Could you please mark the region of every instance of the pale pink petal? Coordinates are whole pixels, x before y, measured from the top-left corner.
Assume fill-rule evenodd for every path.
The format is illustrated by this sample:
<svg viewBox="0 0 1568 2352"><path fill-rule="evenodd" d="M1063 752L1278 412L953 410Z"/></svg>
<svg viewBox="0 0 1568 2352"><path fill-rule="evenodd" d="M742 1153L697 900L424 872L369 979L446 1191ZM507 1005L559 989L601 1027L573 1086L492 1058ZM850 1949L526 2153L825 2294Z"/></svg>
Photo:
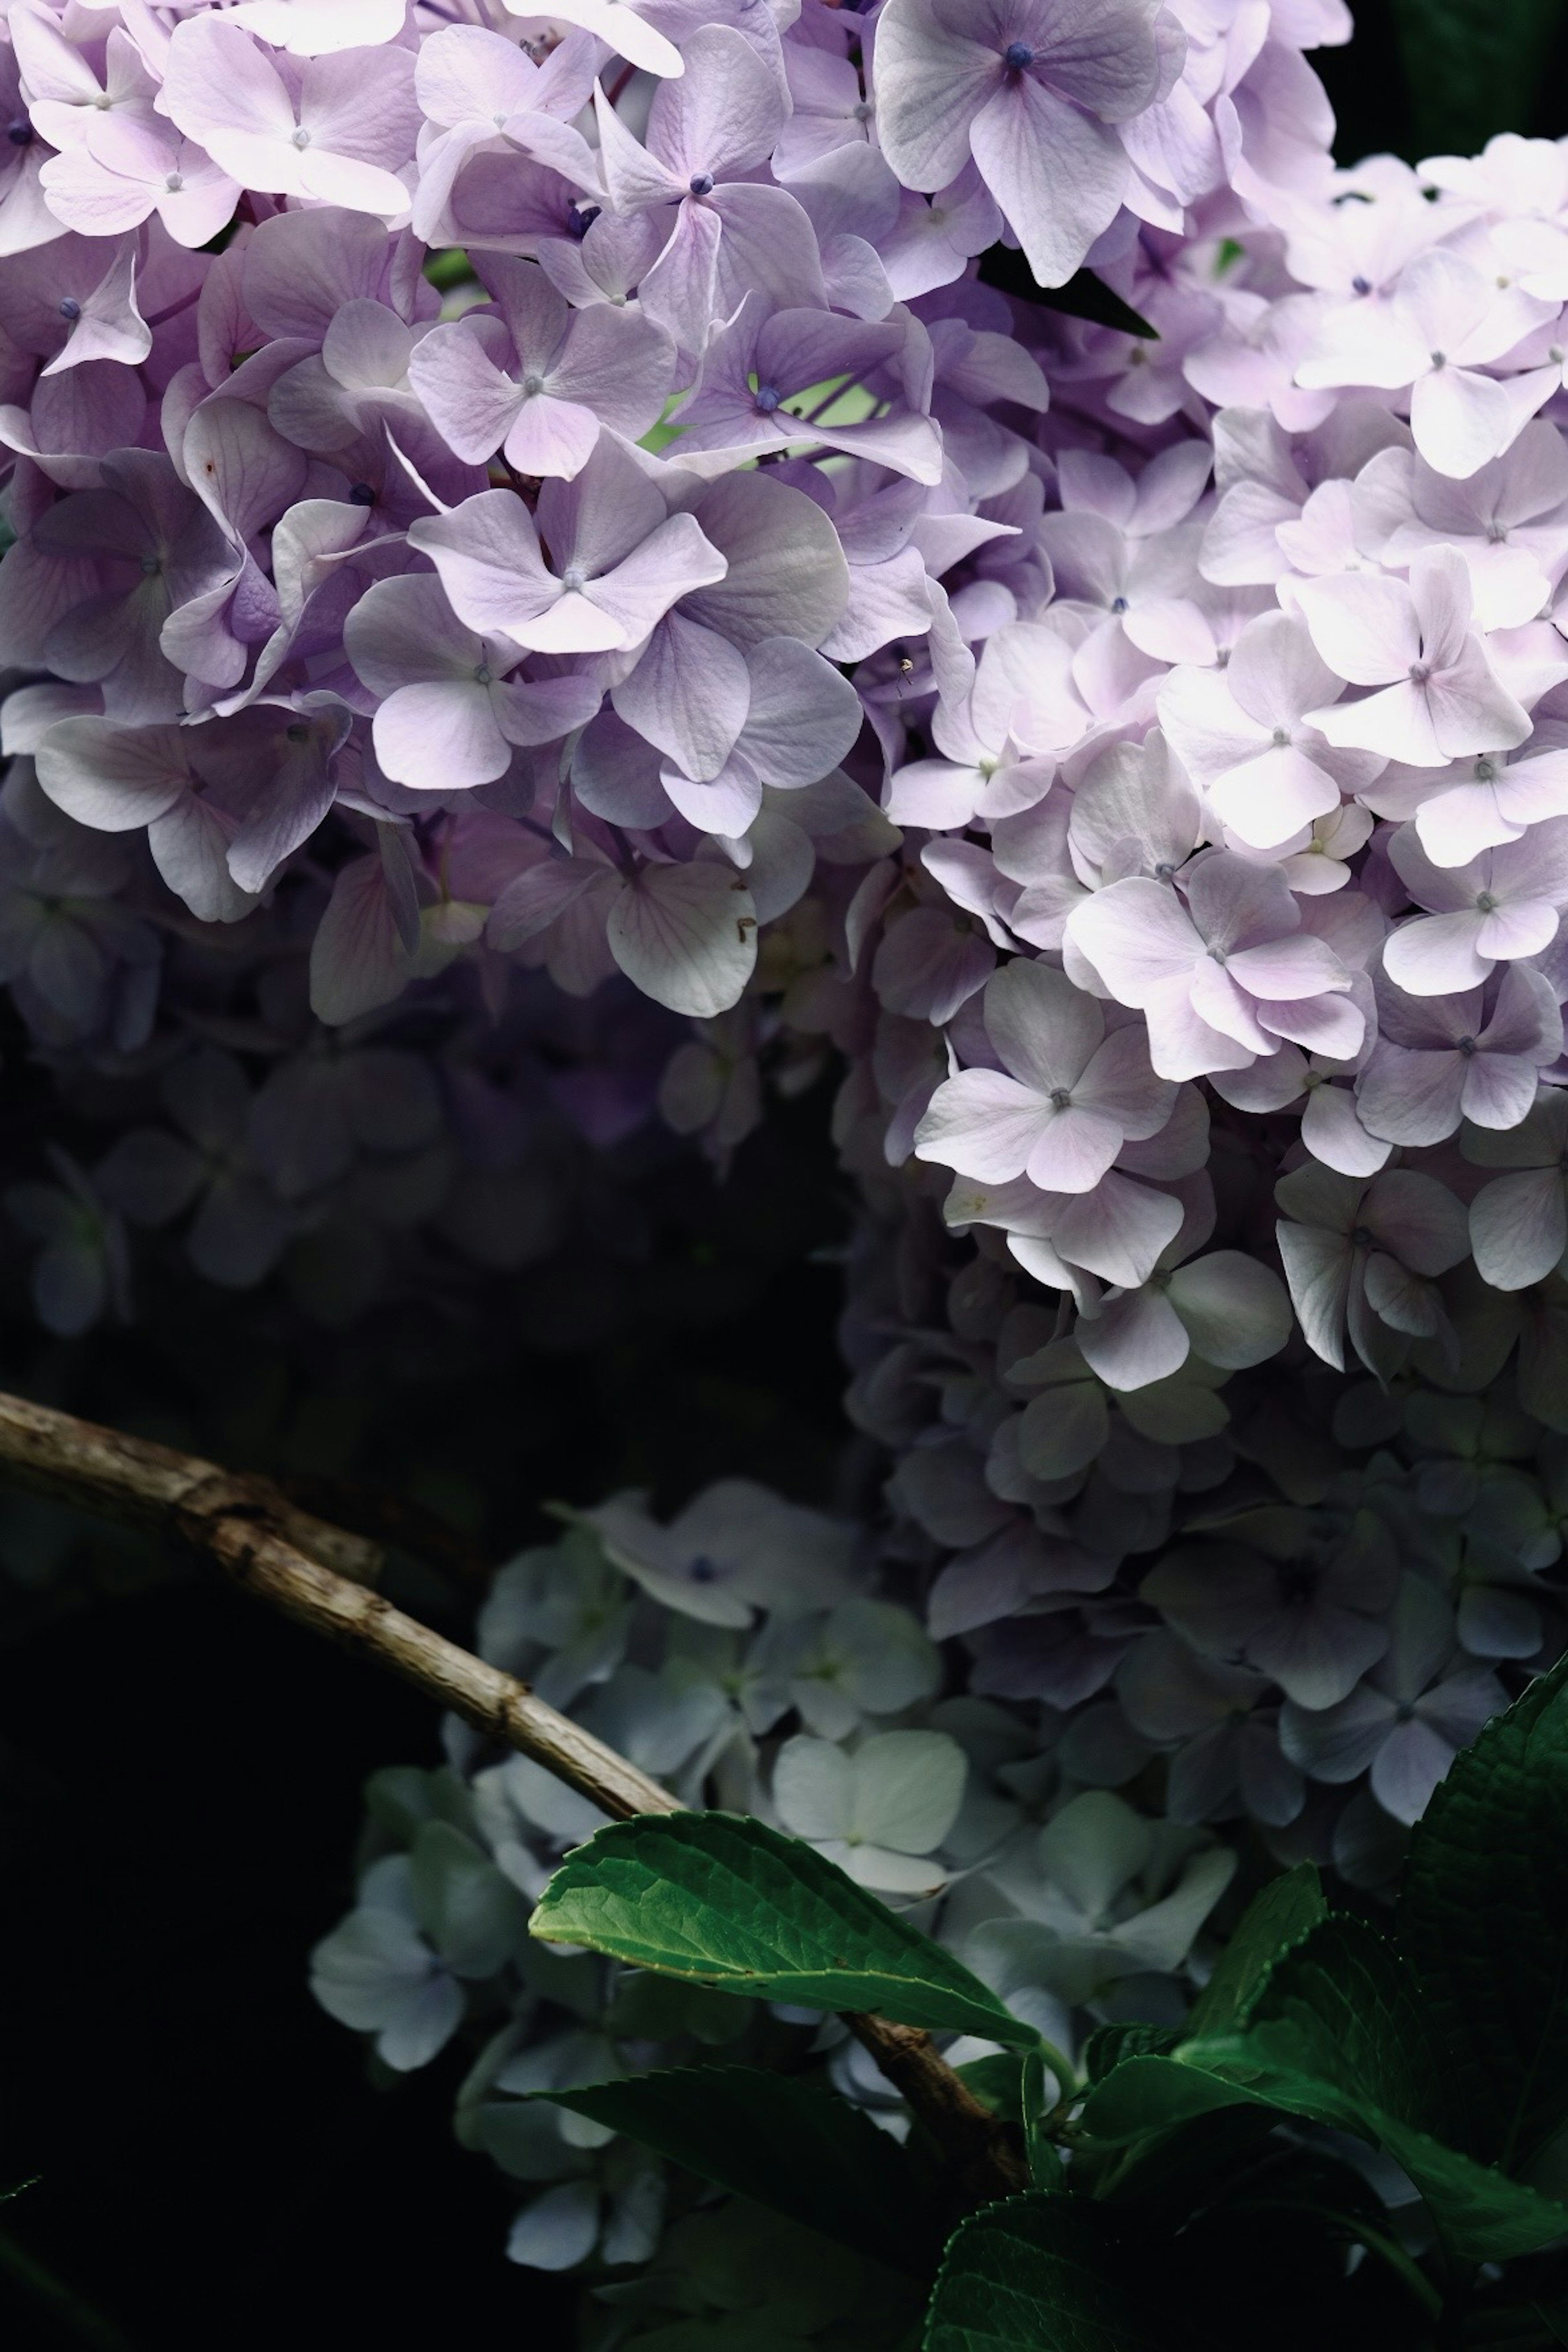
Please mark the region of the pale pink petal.
<svg viewBox="0 0 1568 2352"><path fill-rule="evenodd" d="M1484 1186L1469 1207L1469 1234L1477 1268L1484 1281L1503 1291L1515 1291L1545 1279L1559 1265L1568 1245L1568 1217L1562 1173L1556 1167L1501 1176Z"/></svg>
<svg viewBox="0 0 1568 2352"><path fill-rule="evenodd" d="M1092 1108L1069 1102L1059 1108L1045 1105L1044 1118L1027 1160L1026 1172L1031 1181L1045 1190L1075 1194L1090 1192L1114 1163L1124 1139L1120 1121Z"/></svg>
<svg viewBox="0 0 1568 2352"><path fill-rule="evenodd" d="M1002 1073L973 1068L961 1072L940 1086L916 1131L915 1152L919 1159L935 1161L983 1181L1002 1182L1023 1174L1050 1109L1037 1092Z"/></svg>
<svg viewBox="0 0 1568 2352"><path fill-rule="evenodd" d="M1192 1349L1188 1331L1168 1297L1159 1290L1140 1288L1107 1302L1094 1318L1080 1317L1073 1333L1084 1359L1110 1388L1123 1391L1137 1391L1178 1370Z"/></svg>
<svg viewBox="0 0 1568 2352"><path fill-rule="evenodd" d="M1142 1008L1154 989L1191 969L1205 955L1204 944L1180 899L1169 887L1143 877L1132 877L1097 893L1079 906L1068 919L1068 934L1121 1003Z"/></svg>

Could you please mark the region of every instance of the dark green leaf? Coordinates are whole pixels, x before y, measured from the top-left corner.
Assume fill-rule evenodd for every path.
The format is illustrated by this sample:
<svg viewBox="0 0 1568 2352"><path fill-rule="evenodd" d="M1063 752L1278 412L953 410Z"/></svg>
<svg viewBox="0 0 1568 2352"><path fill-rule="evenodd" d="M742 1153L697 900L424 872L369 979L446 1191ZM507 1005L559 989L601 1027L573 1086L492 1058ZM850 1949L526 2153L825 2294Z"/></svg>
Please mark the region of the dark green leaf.
<svg viewBox="0 0 1568 2352"><path fill-rule="evenodd" d="M1373 2106L1388 2117L1459 2147L1464 2144L1465 2110L1440 2039L1434 2032L1412 1972L1394 1947L1367 1924L1348 1915L1326 1917L1284 1953L1249 1996L1244 2039L1247 2049L1269 2063L1329 2085L1357 2104Z"/></svg>
<svg viewBox="0 0 1568 2352"><path fill-rule="evenodd" d="M1188 2032L1191 2037L1230 2032L1245 2023L1247 2012L1277 1958L1329 1916L1316 1866L1304 1862L1268 1884L1251 1903L1230 1938L1224 1954L1190 2014Z"/></svg>
<svg viewBox="0 0 1568 2352"><path fill-rule="evenodd" d="M1063 314L1147 340L1159 340L1158 331L1092 272L1082 268L1060 288L1044 288L1036 281L1022 251L997 243L982 255L978 274L981 281L1007 295Z"/></svg>
<svg viewBox="0 0 1568 2352"><path fill-rule="evenodd" d="M1055 2074L1048 2074L1042 2052L1034 2051L1025 2053L1022 2065L1021 2101L1026 2151L1031 2182L1039 2190L1058 2191L1066 2187L1065 2170L1059 2150L1044 2127L1045 2119L1066 2085L1059 2084Z"/></svg>
<svg viewBox="0 0 1568 2352"><path fill-rule="evenodd" d="M1092 2088L1078 2117L1080 2178L1091 2194L1121 2206L1134 2206L1144 2221L1156 2217L1173 2227L1215 2195L1273 2129L1278 2118L1266 2106L1238 2096L1229 2082L1156 2053L1130 2055Z"/></svg>
<svg viewBox="0 0 1568 2352"><path fill-rule="evenodd" d="M1418 1978L1422 1999L1466 2087L1469 2114L1468 2151L1519 2171L1568 2123L1568 1661L1537 1681L1457 1759L1414 1833L1400 1892L1396 1935Z"/></svg>
<svg viewBox="0 0 1568 2352"><path fill-rule="evenodd" d="M567 1856L532 1913L531 1932L548 1940L577 1945L710 1989L809 2007L879 2013L902 2023L975 2034L1020 2048L1033 2047L1038 2037L963 1965L808 1846L745 1816L711 1812L644 1816L608 1827Z"/></svg>
<svg viewBox="0 0 1568 2352"><path fill-rule="evenodd" d="M700 2319L681 2319L630 2338L627 2352L813 2352L808 2340L798 2334L780 2332L751 2313Z"/></svg>
<svg viewBox="0 0 1568 2352"><path fill-rule="evenodd" d="M1152 2256L1156 2249L1131 2231L1123 2218L1081 2198L1028 2195L987 2209L963 2223L948 2246L927 2317L923 2352L1173 2352L1193 2340L1182 2332L1173 2282Z"/></svg>
<svg viewBox="0 0 1568 2352"><path fill-rule="evenodd" d="M1414 152L1424 156L1442 152L1472 153L1496 131L1526 130L1536 113L1539 90L1562 20L1561 0L1394 0L1393 13L1412 105Z"/></svg>
<svg viewBox="0 0 1568 2352"><path fill-rule="evenodd" d="M1568 2301L1500 2300L1480 2304L1467 2311L1461 2340L1466 2352L1556 2352L1556 2347L1568 2345Z"/></svg>
<svg viewBox="0 0 1568 2352"><path fill-rule="evenodd" d="M1190 2046L1178 2061L1150 2057L1129 2060L1092 2093L1082 2122L1096 2139L1158 2153L1179 2170L1184 2141L1176 2139L1173 2151L1154 2134L1194 2126L1229 2105L1243 2104L1289 2114L1355 2135L1382 2147L1404 2168L1423 2195L1454 2256L1467 2262L1502 2261L1555 2243L1568 2231L1568 2211L1388 2115L1346 2088L1295 2069L1265 2053L1261 2035L1251 2033Z"/></svg>
<svg viewBox="0 0 1568 2352"><path fill-rule="evenodd" d="M1191 2063L1155 2054L1129 2056L1091 2090L1079 2117L1079 2127L1094 2143L1113 2147L1128 2146L1148 2135L1173 2130L1200 2116L1238 2105L1237 2086L1230 2080L1208 2070L1195 2056Z"/></svg>
<svg viewBox="0 0 1568 2352"><path fill-rule="evenodd" d="M959 2065L954 2070L979 2101L993 2112L1009 2121L1022 2122L1021 2061L1016 2053L1000 2053Z"/></svg>
<svg viewBox="0 0 1568 2352"><path fill-rule="evenodd" d="M1288 2111L1364 2136L1396 2158L1418 2187L1454 2256L1464 2261L1502 2260L1556 2242L1568 2230L1568 2211L1460 2153L1468 2128L1465 2094L1413 1972L1397 1949L1357 1919L1331 1916L1279 1959L1252 2000L1245 2033L1186 2044L1183 2060L1211 2068Z"/></svg>
<svg viewBox="0 0 1568 2352"><path fill-rule="evenodd" d="M1561 2243L1568 2232L1568 2210L1426 2136L1384 2120L1379 2136L1384 2147L1403 2168L1422 2194L1451 2252L1459 2262L1503 2262Z"/></svg>
<svg viewBox="0 0 1568 2352"><path fill-rule="evenodd" d="M1094 2083L1103 2078L1127 2058L1147 2054L1169 2054L1185 2037L1180 2030L1138 2023L1105 2025L1092 2032L1084 2048L1083 2067L1088 2082Z"/></svg>
<svg viewBox="0 0 1568 2352"><path fill-rule="evenodd" d="M929 2277L931 2262L920 2195L904 2149L865 2114L816 2083L753 2068L715 2065L668 2070L568 2090L534 2094L633 2138L676 2164L895 2268Z"/></svg>

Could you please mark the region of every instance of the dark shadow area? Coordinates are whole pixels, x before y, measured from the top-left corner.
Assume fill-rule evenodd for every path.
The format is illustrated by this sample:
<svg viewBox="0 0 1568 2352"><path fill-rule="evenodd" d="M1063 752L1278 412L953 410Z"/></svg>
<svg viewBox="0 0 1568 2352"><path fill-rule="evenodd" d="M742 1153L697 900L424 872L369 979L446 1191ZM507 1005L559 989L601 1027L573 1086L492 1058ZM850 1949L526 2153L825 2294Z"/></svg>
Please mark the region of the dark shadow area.
<svg viewBox="0 0 1568 2352"><path fill-rule="evenodd" d="M1371 153L1393 152L1413 162L1457 144L1463 152L1482 142L1490 130L1515 129L1532 136L1555 139L1568 133L1568 10L1560 0L1494 0L1489 9L1472 0L1457 13L1423 0L1361 0L1353 7L1356 33L1348 46L1314 51L1310 60L1325 84L1337 116L1336 154L1341 163L1352 164ZM1523 76L1527 110L1517 120L1510 116L1514 83L1506 71L1506 62L1523 45L1542 64ZM1463 27L1470 19L1479 51L1471 74L1466 72ZM1427 106L1437 118L1426 131L1412 84L1421 80ZM1443 42L1444 19L1453 15L1460 34ZM1434 52L1439 45L1448 53L1439 68ZM1472 122L1464 121L1473 108L1481 110Z"/></svg>
<svg viewBox="0 0 1568 2352"><path fill-rule="evenodd" d="M0 2187L37 2173L39 2183L0 2210L0 2340L8 2347L99 2346L101 2352L273 2352L280 2341L411 2344L479 2333L545 2352L570 2342L574 2287L506 2263L503 2242L519 2198L495 2168L452 2139L450 2105L467 2059L457 2048L390 2091L374 2085L360 2043L319 2011L306 1989L309 1948L348 1907L363 1777L390 1761L438 1761L437 1721L426 1702L153 1550L0 1497L0 1546L33 1577L52 1546L60 1557L31 1590L0 1580L0 1879L7 1894L0 1980ZM0 1360L0 1382L294 1478L319 1501L400 1498L439 1517L458 1561L491 1562L549 1528L540 1504L643 1482L669 1507L717 1475L748 1473L830 1500L842 1443L835 1251L844 1227L822 1086L742 1150L724 1185L684 1156L654 1181L647 1232L569 1297L584 1345L525 1343L556 1266L496 1287L494 1328L482 1335L406 1304L347 1334L259 1343L258 1302L193 1297L187 1312L42 1351L16 1315ZM403 1602L467 1639L472 1604L460 1576L418 1573L404 1559L392 1587Z"/></svg>

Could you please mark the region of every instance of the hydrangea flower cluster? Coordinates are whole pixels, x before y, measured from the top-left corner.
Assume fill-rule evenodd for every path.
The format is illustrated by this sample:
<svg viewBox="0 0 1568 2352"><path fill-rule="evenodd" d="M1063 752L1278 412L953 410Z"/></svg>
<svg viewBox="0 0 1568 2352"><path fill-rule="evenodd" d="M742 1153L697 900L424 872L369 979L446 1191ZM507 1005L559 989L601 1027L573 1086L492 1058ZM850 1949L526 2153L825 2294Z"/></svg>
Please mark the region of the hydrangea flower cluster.
<svg viewBox="0 0 1568 2352"><path fill-rule="evenodd" d="M1506 1697L1498 1667L1561 1645L1560 1521L1568 1511L1568 1455L1517 1410L1426 1392L1408 1399L1393 1442L1312 1499L1199 1515L1132 1597L1074 1601L1069 1583L999 1642L971 1642L975 1668L964 1691L931 1636L963 1622L973 1554L942 1571L925 1613L892 1596L908 1577L856 1530L735 1478L709 1488L664 1526L634 1493L577 1513L562 1541L501 1569L479 1617L479 1647L694 1804L716 1802L775 1822L915 1916L1061 2048L1079 2049L1097 2023L1178 2021L1237 1906L1236 1832L1246 1827L1284 1863L1310 1853L1375 1894L1398 1864L1399 1838L1455 1754ZM604 1824L598 1811L521 1756L500 1758L452 1717L442 1770L394 1768L372 1777L353 1908L312 1955L312 1990L395 2075L423 2068L456 2042L469 2061L457 2095L458 2137L524 2188L507 2252L530 2267L618 2272L683 2246L688 2197L648 2153L535 2095L710 2053L752 2054L794 2037L793 2066L816 2069L893 2131L907 2126L896 2095L838 2022L676 1986L533 1942L527 1916L563 1853ZM1101 1453L1108 1477L1084 1498L1102 1541L1159 1546L1178 1479L1201 1495L1216 1448L1152 1441L1126 1425ZM914 1527L953 1543L998 1511L973 1454L967 1494L948 1452L943 1477L900 1477ZM960 1385L981 1357L972 1296L968 1339L930 1350L928 1378ZM948 2053L961 2064L992 2045L965 2041Z"/></svg>
<svg viewBox="0 0 1568 2352"><path fill-rule="evenodd" d="M706 1795L778 1822L889 1899L940 1921L942 1937L1052 2033L1068 2039L1074 2014L1180 2016L1188 1958L1236 1870L1236 1855L1200 1827L1152 1821L1047 1748L1016 1709L944 1690L942 1655L912 1609L873 1592L855 1529L731 1479L706 1490L666 1528L631 1494L582 1514L560 1545L526 1553L500 1571L480 1618L479 1647L695 1803ZM527 1937L527 1915L563 1852L605 1822L597 1810L521 1756L498 1763L453 1719L445 1770L395 1768L372 1778L356 1906L312 1955L312 1989L330 2013L370 2037L380 2063L400 2074L426 2065L458 2033L473 2056L458 2097L458 2135L531 2190L508 2242L511 2260L546 2269L647 2263L667 2221L668 2175L645 2151L526 2095L604 2079L785 2029L840 2089L901 2130L896 2097L841 2023L666 1985L584 1956L550 1954Z"/></svg>
<svg viewBox="0 0 1568 2352"><path fill-rule="evenodd" d="M132 1308L174 1244L195 1280L346 1325L388 1290L434 1301L617 1237L638 1212L628 1139L726 1165L769 1106L837 1070L834 1139L861 1200L844 1327L852 1418L886 1475L854 1539L730 1486L663 1530L624 1496L500 1580L484 1641L679 1788L763 1810L933 1917L983 1974L1061 2015L1164 2013L1246 1835L1377 1888L1458 1744L1564 1641L1560 1528L1568 1503L1568 147L1501 136L1479 157L1335 166L1331 112L1304 52L1350 33L1341 0L243 0L226 7L10 0L0 222L0 443L12 458L0 599L0 978L53 1094L6 1175L44 1326L67 1336ZM319 1960L322 1996L398 2069L428 2060L466 2018L496 2024L462 2126L545 2193L520 2222L519 2260L640 2259L657 2241L658 2176L516 2093L711 2024L620 2013L597 1964L542 1960L523 1940L523 1907L583 1811L516 1765L457 1747L448 1776L383 1784L361 1907Z"/></svg>

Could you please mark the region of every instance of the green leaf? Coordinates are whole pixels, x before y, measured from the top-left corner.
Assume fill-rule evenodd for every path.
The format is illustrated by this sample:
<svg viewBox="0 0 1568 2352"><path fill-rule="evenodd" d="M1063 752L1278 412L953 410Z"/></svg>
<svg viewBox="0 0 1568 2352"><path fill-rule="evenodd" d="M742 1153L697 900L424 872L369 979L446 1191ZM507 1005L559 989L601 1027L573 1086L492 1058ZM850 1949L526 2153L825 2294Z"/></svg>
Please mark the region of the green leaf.
<svg viewBox="0 0 1568 2352"><path fill-rule="evenodd" d="M1434 2032L1414 1976L1394 1947L1367 1924L1352 1916L1332 1915L1281 1956L1251 1996L1242 2042L1264 2063L1327 2084L1351 2101L1458 2146L1462 2144L1465 2114L1440 2038ZM1193 2037L1200 2051L1206 2037Z"/></svg>
<svg viewBox="0 0 1568 2352"><path fill-rule="evenodd" d="M993 2113L1013 2122L1022 2122L1022 2077L1020 2059L1016 2053L998 2053L957 2066L954 2071L979 2101Z"/></svg>
<svg viewBox="0 0 1568 2352"><path fill-rule="evenodd" d="M1101 2080L1126 2059L1145 2054L1169 2054L1186 2037L1181 2030L1139 2023L1100 2026L1089 2035L1082 2054L1085 2077L1091 2084Z"/></svg>
<svg viewBox="0 0 1568 2352"><path fill-rule="evenodd" d="M1182 2061L1205 2066L1288 2111L1366 2137L1399 2161L1420 2190L1453 2254L1462 2261L1501 2261L1558 2242L1568 2231L1568 2210L1464 2155L1467 2117L1465 2092L1414 1973L1395 1948L1357 1919L1331 1916L1278 1961L1252 2001L1245 2033L1185 2044Z"/></svg>
<svg viewBox="0 0 1568 2352"><path fill-rule="evenodd" d="M1187 2024L1192 2038L1233 2032L1246 2021L1247 2013L1276 1960L1329 1915L1318 1872L1311 1863L1302 1863L1268 1884L1250 1904L1230 1938L1223 1955L1194 2008Z"/></svg>
<svg viewBox="0 0 1568 2352"><path fill-rule="evenodd" d="M1458 1758L1414 1833L1400 1891L1396 1933L1417 1977L1423 2000L1465 2085L1469 2111L1468 2152L1521 2171L1568 2121L1568 1664L1567 1661L1534 1683Z"/></svg>
<svg viewBox="0 0 1568 2352"><path fill-rule="evenodd" d="M1159 331L1089 269L1081 268L1061 287L1047 288L1037 284L1023 254L1017 249L996 243L982 256L978 274L981 281L1013 298L1026 300L1051 310L1147 340L1159 340Z"/></svg>
<svg viewBox="0 0 1568 2352"><path fill-rule="evenodd" d="M1123 2218L1084 2199L1029 2194L984 2210L964 2222L950 2242L928 2313L922 2352L1173 2352L1192 2339L1181 2333L1172 2280L1164 2265L1152 2260L1150 2242L1132 2233Z"/></svg>
<svg viewBox="0 0 1568 2352"><path fill-rule="evenodd" d="M1404 2168L1425 2199L1454 2256L1465 2262L1503 2261L1558 2242L1568 2231L1568 2211L1384 2112L1337 2084L1268 2059L1252 2034L1191 2046L1179 2059L1130 2059L1092 2093L1082 2119L1085 2132L1104 2144L1155 2148L1157 2133L1168 2135L1237 2104L1272 2109L1352 2134L1382 2147Z"/></svg>
<svg viewBox="0 0 1568 2352"><path fill-rule="evenodd" d="M687 2170L804 2224L891 2267L929 2277L931 2263L917 2186L904 2149L860 2110L813 2082L750 2067L717 2065L674 2069L567 2090L534 2094L638 2141Z"/></svg>
<svg viewBox="0 0 1568 2352"><path fill-rule="evenodd" d="M1195 2058L1179 2060L1155 2054L1130 2056L1091 2090L1079 2117L1080 2130L1094 2143L1109 2147L1128 2146L1148 2135L1167 2132L1206 2114L1249 2102L1249 2095Z"/></svg>
<svg viewBox="0 0 1568 2352"><path fill-rule="evenodd" d="M1031 2182L1037 2189L1057 2192L1066 2188L1065 2169L1059 2151L1042 2126L1055 2101L1047 2093L1047 2080L1058 2092L1066 2090L1054 2074L1048 2076L1043 2052L1032 2051L1024 2055L1021 2080L1021 2104L1026 2151Z"/></svg>
<svg viewBox="0 0 1568 2352"><path fill-rule="evenodd" d="M1413 110L1414 152L1422 155L1474 152L1496 131L1526 130L1536 114L1539 92L1563 17L1561 0L1392 0L1394 24Z"/></svg>
<svg viewBox="0 0 1568 2352"><path fill-rule="evenodd" d="M584 1946L639 1967L720 1990L812 2008L877 2012L895 2021L932 2030L969 2032L1019 2048L1034 2047L1038 2036L963 1966L808 1846L745 1816L711 1812L644 1816L608 1827L567 1856L533 1910L531 1932L547 1940Z"/></svg>
<svg viewBox="0 0 1568 2352"><path fill-rule="evenodd" d="M1568 2210L1521 2183L1422 2135L1385 2122L1380 2137L1384 2150L1401 2165L1420 2190L1444 2239L1458 2262L1504 2262L1562 2243L1568 2235Z"/></svg>

